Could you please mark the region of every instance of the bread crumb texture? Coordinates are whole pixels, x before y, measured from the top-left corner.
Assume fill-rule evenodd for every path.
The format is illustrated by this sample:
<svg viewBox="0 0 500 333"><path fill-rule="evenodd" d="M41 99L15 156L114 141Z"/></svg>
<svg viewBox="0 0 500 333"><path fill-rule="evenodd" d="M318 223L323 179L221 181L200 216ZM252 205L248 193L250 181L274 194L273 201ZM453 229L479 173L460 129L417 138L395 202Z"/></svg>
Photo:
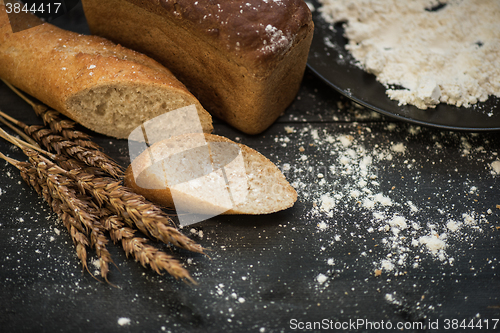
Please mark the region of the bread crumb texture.
<svg viewBox="0 0 500 333"><path fill-rule="evenodd" d="M128 169L125 179L125 184L150 200L169 207L174 207L180 212L184 212L215 215L222 214L267 214L290 208L297 199L296 191L292 188L278 167L260 153L244 145L235 143L227 138L206 134L186 134L159 141L138 156Z"/></svg>

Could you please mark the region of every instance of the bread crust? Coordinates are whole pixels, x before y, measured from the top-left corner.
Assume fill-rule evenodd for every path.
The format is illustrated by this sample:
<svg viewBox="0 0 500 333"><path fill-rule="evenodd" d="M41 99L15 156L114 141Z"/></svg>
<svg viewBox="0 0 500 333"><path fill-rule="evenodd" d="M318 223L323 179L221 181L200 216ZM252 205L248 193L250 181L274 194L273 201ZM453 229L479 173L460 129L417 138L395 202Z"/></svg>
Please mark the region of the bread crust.
<svg viewBox="0 0 500 333"><path fill-rule="evenodd" d="M244 0L222 1L199 0L194 2L190 0L125 0L128 2L174 21L177 26L181 27L209 43L215 47L233 54L237 58L242 58L247 63L252 63L253 67L264 72L274 65L273 62L278 61L287 53L303 28L311 23L311 13L304 1L300 0L282 0L278 1Z"/></svg>
<svg viewBox="0 0 500 333"><path fill-rule="evenodd" d="M92 33L103 36L126 46L145 53L169 68L195 95L209 112L244 132L254 134L262 132L276 120L294 99L299 89L305 68L314 28L310 12L303 0L259 1L190 1L184 0L168 1L138 0L82 0L85 12Z"/></svg>
<svg viewBox="0 0 500 333"><path fill-rule="evenodd" d="M132 129L156 115L150 114L146 115L139 104L133 114L120 114L121 110L109 111L107 116L87 113L84 107L75 110L74 104L80 99L88 97L90 93L100 89L138 91L142 89L176 97L183 101L181 106L195 104L204 129L207 133L212 130L211 118L198 101L170 71L152 59L144 55L115 44L101 37L82 35L60 29L47 23L16 33L12 33L4 5L0 7L0 77L46 104L92 130L103 134L125 139ZM160 114L169 110L160 110Z"/></svg>

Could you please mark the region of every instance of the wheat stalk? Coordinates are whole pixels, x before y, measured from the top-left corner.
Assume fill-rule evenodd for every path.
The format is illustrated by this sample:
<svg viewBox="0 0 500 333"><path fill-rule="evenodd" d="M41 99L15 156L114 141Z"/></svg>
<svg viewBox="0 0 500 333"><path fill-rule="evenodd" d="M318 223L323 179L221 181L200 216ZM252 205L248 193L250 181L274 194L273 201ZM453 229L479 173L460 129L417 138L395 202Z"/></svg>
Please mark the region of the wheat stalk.
<svg viewBox="0 0 500 333"><path fill-rule="evenodd" d="M63 159L59 166L53 163L36 150L28 144L12 137L0 129L0 135L19 147L29 158L30 163L22 164L5 156L0 156L18 167L24 166L23 177L51 206L60 217L71 235L77 249L77 254L84 268L88 270L86 262L87 257L85 247L89 245L95 248L100 262L102 277L107 281L111 258L106 248L107 240L103 234L104 229L109 232L113 242L121 241L122 246L127 255L131 255L145 267L148 265L159 274L163 269L176 278L196 283L177 260L163 252L147 244L145 239L133 236L135 232L131 227L135 226L144 233L152 236L168 244L203 254L203 248L173 227L173 221L160 209L122 185L119 181L108 177L99 177L81 168L67 170L64 168L74 166L75 161ZM88 239L85 235L90 236L90 245ZM129 227L124 227L125 222Z"/></svg>
<svg viewBox="0 0 500 333"><path fill-rule="evenodd" d="M52 209L60 218L70 234L76 248L77 255L82 265L82 268L88 271L86 246L89 244L87 237L85 236L83 228L64 207L63 203L58 199L53 197L46 182L41 177L37 169L31 163L18 161L10 158L1 153L0 154L0 158L2 158L17 168L20 172L21 176L26 183L35 189L36 192L50 205Z"/></svg>
<svg viewBox="0 0 500 333"><path fill-rule="evenodd" d="M102 232L101 228L106 228L114 238L118 240L117 236L112 227L119 226L117 218L113 219L115 223L107 223L103 226L97 219L96 215L91 213L92 209L85 200L79 199L73 191L67 186L67 182L72 182L84 193L90 193L101 206L105 201L110 203L106 206L114 212L120 211L117 207L129 207L128 213L135 209L133 213L139 220L143 220L151 235L163 241L188 250L203 253L203 248L174 228L163 224L165 216L151 209L151 205L144 206L138 205L134 208L130 207L130 201L122 202L117 206L117 200L120 200L124 193L130 194L121 186L114 186L114 191L109 191L109 186L103 189L94 185L100 181L91 174L86 174L80 170L69 172L52 164L33 150L26 150L25 153L29 156L31 163L36 165L48 179L47 184L49 188L57 184L59 188L51 190L72 211L78 211L79 222L90 231L91 246L95 247L101 266L101 274L107 281L108 264L112 260L106 248L107 241ZM145 267L148 263L158 274L162 268L176 278L181 278L194 282L185 269L173 258L149 245L145 244L146 240L136 237L121 237L122 245L127 255L131 254ZM159 221L141 218L145 212L160 219ZM114 203L112 197L117 191L122 194L120 198L115 197ZM134 194L133 199L144 204L144 200L140 200L138 196ZM116 185L117 182L110 183L109 177L105 183ZM127 215L121 214L120 218L125 220Z"/></svg>
<svg viewBox="0 0 500 333"><path fill-rule="evenodd" d="M7 126L12 130L14 131L20 136L27 142L35 146L38 146L37 142L30 137L25 133L22 131L17 127L13 125L12 120L11 122L7 121L7 118L12 118L0 111L0 122Z"/></svg>
<svg viewBox="0 0 500 333"><path fill-rule="evenodd" d="M177 279L181 279L196 284L185 268L175 258L148 244L146 239L135 236L135 231L124 224L123 218L112 214L109 210L101 209L97 213L97 207L93 207L88 197L79 196L71 182L74 180L65 176L66 171L47 161L38 152L24 148L25 154L29 157L30 163L18 161L7 157L0 152L0 156L19 169L22 177L27 183L35 189L37 193L47 201L55 213L60 217L71 236L76 247L78 257L82 263L82 267L88 271L86 246L94 247L100 263L102 277L109 283L107 277L109 270L109 264L112 260L110 255L106 248L108 241L103 234L103 230L109 231L110 237L115 243L120 241L127 256L131 255L145 267L149 266L160 275L163 269ZM90 233L90 243L86 235ZM96 215L100 214L100 220ZM184 238L189 238L180 234Z"/></svg>
<svg viewBox="0 0 500 333"><path fill-rule="evenodd" d="M175 228L172 219L159 208L155 205L149 202L143 197L133 192L118 181L110 178L103 177L99 177L81 170L73 170L69 171L65 171L65 175L74 180L83 193L87 193L94 198L101 208L106 208L122 218L130 227L134 226L146 235L150 235L155 238L167 244L170 243L177 247L199 253L203 253L203 248L181 233Z"/></svg>
<svg viewBox="0 0 500 333"><path fill-rule="evenodd" d="M161 274L161 270L164 270L177 279L181 279L189 281L194 284L196 283L189 274L175 258L147 244L147 240L143 238L135 237L135 230L132 229L126 226L121 217L114 215L109 210L109 215L102 219L104 225L109 232L110 236L114 243L122 241L121 242L127 256L132 255L144 268L148 265L159 274Z"/></svg>
<svg viewBox="0 0 500 333"><path fill-rule="evenodd" d="M51 162L40 154L40 149L13 137L9 135L2 129L0 129L0 136L22 149L23 153L29 158L29 164L22 164L18 160L11 159L2 154L0 156L20 170L22 178L38 192L49 204L52 208L60 217L70 233L74 241L77 248L77 254L81 261L84 268L88 270L85 247L88 243L87 239L83 237L82 229L81 225L85 227L85 234L90 234L91 238L90 245L95 248L101 264L101 275L107 282L107 275L109 268L108 262L112 262L111 257L106 248L107 241L103 233L103 229L98 218L92 212L92 207L91 198L82 196L76 190L72 188L72 180L63 175L58 172L62 169Z"/></svg>
<svg viewBox="0 0 500 333"><path fill-rule="evenodd" d="M146 243L147 239L135 237L133 227L165 243L194 252L203 253L204 249L189 238L178 231L170 217L159 208L131 190L123 186L121 182L106 176L111 175L115 177L124 175L122 169L113 161L99 150L86 134L73 130L74 122L59 119L59 114L43 105L34 103L6 82L16 93L29 103L50 128L42 126L29 126L1 112L0 120L16 131L16 128L1 118L3 118L20 127L36 141L50 150L55 150L57 154L51 154L42 150L31 140L31 144L24 143L10 136L0 129L0 136L21 148L29 158L30 164L10 159L13 164L18 166L23 165L25 169L23 178L49 203L54 211L59 215L72 238L83 266L88 272L86 246L95 247L101 266L101 275L107 281L111 257L106 248L108 241L103 232L108 231L114 243L120 241L127 255L131 255L145 267L148 265L159 274L162 269L175 277L195 283L188 273L176 259ZM40 154L45 154L58 163L58 166ZM26 136L17 131L18 134L27 140ZM3 153L2 158L8 159Z"/></svg>
<svg viewBox="0 0 500 333"><path fill-rule="evenodd" d="M67 159L71 159L74 161L79 161L80 163L95 168L95 170L100 169L107 174L117 178L123 176L123 169L115 162L104 153L97 149L89 148L89 145L85 146L82 146L76 143L65 139L61 136L53 133L51 129L46 128L42 126L36 125L29 126L7 115L0 111L0 114L2 122L7 123L4 119L8 120L23 128L25 132L40 144L49 150L54 150L58 155L56 159L60 160ZM35 144L31 140L30 143ZM82 164L79 167L84 167ZM26 140L28 138L22 137Z"/></svg>
<svg viewBox="0 0 500 333"><path fill-rule="evenodd" d="M106 247L108 242L104 234L104 229L101 224L99 219L94 212L94 207L90 197L81 195L73 186L73 181L60 172L60 168L43 157L36 151L29 149L23 149L24 153L29 157L29 161L36 170L40 181L46 185L48 191L53 199L60 201L60 209L70 217L66 220L77 230L80 223L85 228L86 234L90 236L90 247L95 248L100 264L101 270L101 276L107 281L107 275L109 271L109 265L112 261L110 254Z"/></svg>
<svg viewBox="0 0 500 333"><path fill-rule="evenodd" d="M26 154L37 163L41 163L41 165L50 165L54 172L74 181L75 186L77 186L82 194L86 193L93 197L99 206L108 208L115 214L120 216L131 226L135 226L146 235L150 235L166 244L171 243L175 246L184 249L194 252L203 253L203 248L181 233L174 226L174 221L158 207L121 184L121 182L108 177L97 177L93 174L89 173L82 169L65 170L65 169L52 163L37 152L24 149Z"/></svg>

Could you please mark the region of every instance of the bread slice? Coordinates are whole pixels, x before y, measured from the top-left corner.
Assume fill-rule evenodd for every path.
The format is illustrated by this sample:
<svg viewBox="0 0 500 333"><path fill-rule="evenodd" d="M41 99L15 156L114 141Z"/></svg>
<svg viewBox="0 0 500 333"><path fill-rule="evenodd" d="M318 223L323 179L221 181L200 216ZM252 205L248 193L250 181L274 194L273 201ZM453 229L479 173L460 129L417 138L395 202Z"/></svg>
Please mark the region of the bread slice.
<svg viewBox="0 0 500 333"><path fill-rule="evenodd" d="M173 1L145 0L81 0L91 32L146 54L169 68L196 96L209 112L245 133L256 134L265 130L281 115L296 96L305 70L309 49L312 40L314 27L310 10L303 0L243 0L207 1L177 0Z"/></svg>
<svg viewBox="0 0 500 333"><path fill-rule="evenodd" d="M146 121L167 112L191 105L195 105L204 132L211 132L213 128L210 114L203 108L199 102L171 72L160 64L144 55L115 44L101 37L82 35L60 29L50 24L46 23L13 34L4 6L0 4L0 77L84 126L97 132L117 138L127 138L131 131Z"/></svg>
<svg viewBox="0 0 500 333"><path fill-rule="evenodd" d="M200 134L185 134L157 142L137 157L126 170L125 185L152 201L167 207L176 208L178 213L186 212L209 215L228 214L268 214L292 207L297 198L297 194L287 181L279 169L268 159L253 149L220 136L198 133Z"/></svg>

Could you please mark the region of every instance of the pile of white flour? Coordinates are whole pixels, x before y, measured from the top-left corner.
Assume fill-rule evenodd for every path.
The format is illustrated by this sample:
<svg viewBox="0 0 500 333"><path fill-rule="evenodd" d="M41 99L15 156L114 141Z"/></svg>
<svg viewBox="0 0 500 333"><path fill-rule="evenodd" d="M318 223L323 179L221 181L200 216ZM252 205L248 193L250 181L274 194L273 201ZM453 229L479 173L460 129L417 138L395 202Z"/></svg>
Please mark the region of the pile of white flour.
<svg viewBox="0 0 500 333"><path fill-rule="evenodd" d="M414 0L410 1L388 0L320 0L323 6L319 8L325 20L330 23L345 22L345 33L350 42L346 47L363 69L376 75L378 80L387 87L387 94L391 99L398 100L400 105L412 104L422 109L432 108L440 102L467 107L480 101L486 101L489 95L500 96L500 0Z"/></svg>

